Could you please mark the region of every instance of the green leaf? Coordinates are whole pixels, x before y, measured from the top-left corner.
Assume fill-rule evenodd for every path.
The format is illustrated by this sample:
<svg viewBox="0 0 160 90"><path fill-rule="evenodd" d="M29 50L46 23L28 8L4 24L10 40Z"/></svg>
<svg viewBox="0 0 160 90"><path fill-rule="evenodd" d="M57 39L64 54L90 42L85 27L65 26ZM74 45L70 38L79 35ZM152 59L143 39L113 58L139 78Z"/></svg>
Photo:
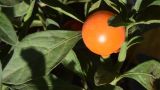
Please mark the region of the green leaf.
<svg viewBox="0 0 160 90"><path fill-rule="evenodd" d="M60 25L55 21L51 19L47 18L46 21L46 26L53 25L54 25L60 28Z"/></svg>
<svg viewBox="0 0 160 90"><path fill-rule="evenodd" d="M160 20L149 20L147 21L141 21L134 23L132 23L127 26L127 30L128 30L134 26L139 25L143 25L156 24L160 24Z"/></svg>
<svg viewBox="0 0 160 90"><path fill-rule="evenodd" d="M74 51L72 50L71 50L64 59L62 63L65 67L74 72L81 76L83 76L84 72L83 72L79 61Z"/></svg>
<svg viewBox="0 0 160 90"><path fill-rule="evenodd" d="M128 22L125 22L120 15L115 15L117 16L113 16L108 20L107 24L108 22L110 26L118 27L119 26L127 26L128 24Z"/></svg>
<svg viewBox="0 0 160 90"><path fill-rule="evenodd" d="M121 12L119 11L116 4L110 0L104 0L104 2L114 10L119 13Z"/></svg>
<svg viewBox="0 0 160 90"><path fill-rule="evenodd" d="M150 60L145 62L141 64L140 64L134 68L132 69L120 76L121 79L126 77L129 78L136 80L138 82L144 87L148 90L154 90L153 88L154 82L155 80L160 78L160 63L158 61L152 60Z"/></svg>
<svg viewBox="0 0 160 90"><path fill-rule="evenodd" d="M24 83L27 81L29 81L34 78L38 78L48 74L58 65L59 65L66 55L74 46L81 37L81 35L79 32L73 31L68 31L58 30L48 31L50 30L47 31L39 32L29 35L16 45L13 56L3 71L3 83L16 85Z"/></svg>
<svg viewBox="0 0 160 90"><path fill-rule="evenodd" d="M43 26L43 25L42 21L38 20L33 20L30 26L31 27L39 27Z"/></svg>
<svg viewBox="0 0 160 90"><path fill-rule="evenodd" d="M78 16L78 15L73 12L71 8L61 3L56 0L52 1L53 0L40 0L43 1L39 3L40 5L40 6L44 7L42 6L47 6L55 10L68 16L78 21L83 23L83 22Z"/></svg>
<svg viewBox="0 0 160 90"><path fill-rule="evenodd" d="M132 37L128 42L127 45L127 49L128 49L132 46L141 42L143 38L141 37L143 36L136 36Z"/></svg>
<svg viewBox="0 0 160 90"><path fill-rule="evenodd" d="M131 8L134 10L137 12L138 12L143 1L144 0L136 0L136 2L134 6Z"/></svg>
<svg viewBox="0 0 160 90"><path fill-rule="evenodd" d="M24 22L26 22L32 15L35 4L36 0L33 0L30 5L25 16L24 17Z"/></svg>
<svg viewBox="0 0 160 90"><path fill-rule="evenodd" d="M154 6L160 6L160 0L154 0L154 1L147 6L147 7Z"/></svg>
<svg viewBox="0 0 160 90"><path fill-rule="evenodd" d="M129 28L127 27L125 28L128 28L128 35L131 35L133 34L140 29L139 25L135 25ZM129 37L131 36L127 36Z"/></svg>
<svg viewBox="0 0 160 90"><path fill-rule="evenodd" d="M30 6L29 7L29 3L28 5L25 1L22 1L22 2L13 6L14 17L18 17L22 16L26 14Z"/></svg>
<svg viewBox="0 0 160 90"><path fill-rule="evenodd" d="M142 21L135 23L138 24L155 24L158 23L156 24L160 23L160 20L149 20L147 21Z"/></svg>
<svg viewBox="0 0 160 90"><path fill-rule="evenodd" d="M132 10L135 10L137 12L143 11L144 9L144 12L146 8L152 6L160 6L160 1L158 0L136 0L136 3L135 4L132 8Z"/></svg>
<svg viewBox="0 0 160 90"><path fill-rule="evenodd" d="M1 90L11 90L8 86L4 85L3 84Z"/></svg>
<svg viewBox="0 0 160 90"><path fill-rule="evenodd" d="M124 5L126 5L127 4L127 0L117 0Z"/></svg>
<svg viewBox="0 0 160 90"><path fill-rule="evenodd" d="M89 13L94 10L100 7L102 0L98 0L97 2L93 3L89 9Z"/></svg>
<svg viewBox="0 0 160 90"><path fill-rule="evenodd" d="M150 20L145 23L146 24L157 24L155 23L159 24L160 22L160 20Z"/></svg>
<svg viewBox="0 0 160 90"><path fill-rule="evenodd" d="M86 2L84 6L84 14L86 17L89 11L89 7L91 6L91 3L90 2Z"/></svg>
<svg viewBox="0 0 160 90"><path fill-rule="evenodd" d="M96 86L99 86L111 83L115 78L117 76L117 72L116 72L118 68L117 64L118 66L118 63L112 62L114 61L110 58L106 58L108 59L104 59L103 62L99 63L97 66L97 67L94 77L94 82Z"/></svg>
<svg viewBox="0 0 160 90"><path fill-rule="evenodd" d="M106 85L100 86L94 88L93 90L124 90L120 87L118 86L108 85L110 84Z"/></svg>
<svg viewBox="0 0 160 90"><path fill-rule="evenodd" d="M3 12L5 12L7 16L9 16L11 18L24 16L27 12L27 11L29 8L29 4L24 1L23 1L19 3L15 5L14 5L11 7L4 7L2 8Z"/></svg>
<svg viewBox="0 0 160 90"><path fill-rule="evenodd" d="M50 76L47 76L33 80L23 84L19 85L13 85L12 88L18 90L66 90L64 89L71 90L83 90L83 89L79 87L66 82L60 79L55 76L54 76L48 75Z"/></svg>
<svg viewBox="0 0 160 90"><path fill-rule="evenodd" d="M15 45L18 41L18 38L14 29L11 23L7 17L1 12L0 13L0 39L6 43L11 45Z"/></svg>
<svg viewBox="0 0 160 90"><path fill-rule="evenodd" d="M66 0L68 1L64 4L68 4L79 3L84 3L92 1L90 0Z"/></svg>
<svg viewBox="0 0 160 90"><path fill-rule="evenodd" d="M120 50L119 57L118 55L118 60L119 62L123 62L125 60L127 52L127 42L124 42L122 45L121 49Z"/></svg>
<svg viewBox="0 0 160 90"><path fill-rule="evenodd" d="M21 0L0 0L0 6L5 6L3 7L12 6L17 4L23 1Z"/></svg>
<svg viewBox="0 0 160 90"><path fill-rule="evenodd" d="M127 44L129 45L134 41L142 37L143 36L135 36L133 37L129 40Z"/></svg>

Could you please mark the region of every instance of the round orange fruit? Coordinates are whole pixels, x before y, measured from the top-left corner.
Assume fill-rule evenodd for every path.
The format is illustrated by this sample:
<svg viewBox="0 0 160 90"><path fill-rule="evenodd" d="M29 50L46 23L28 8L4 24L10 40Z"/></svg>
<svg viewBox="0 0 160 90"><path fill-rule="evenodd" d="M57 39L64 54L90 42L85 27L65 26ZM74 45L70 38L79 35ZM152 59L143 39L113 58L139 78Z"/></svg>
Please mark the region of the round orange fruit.
<svg viewBox="0 0 160 90"><path fill-rule="evenodd" d="M109 55L118 51L125 40L125 27L121 26L119 27L115 27L111 26L108 24L108 20L113 16L115 15L109 11L101 10L89 15L89 16L84 23L82 29L82 37L85 44L88 49L97 54L102 56L104 58L108 57Z"/></svg>

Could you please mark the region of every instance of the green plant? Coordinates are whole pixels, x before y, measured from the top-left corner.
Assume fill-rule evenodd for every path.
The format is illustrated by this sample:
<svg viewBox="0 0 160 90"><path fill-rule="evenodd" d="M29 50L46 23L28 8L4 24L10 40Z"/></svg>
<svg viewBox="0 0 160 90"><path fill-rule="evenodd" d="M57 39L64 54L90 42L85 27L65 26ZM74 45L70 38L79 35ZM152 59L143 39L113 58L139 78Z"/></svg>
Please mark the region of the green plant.
<svg viewBox="0 0 160 90"><path fill-rule="evenodd" d="M0 68L0 86L1 90L66 90L64 89L73 90L124 90L129 83L124 83L128 80L135 80L143 89L152 90L159 90L160 76L160 65L159 61L153 58L149 58L145 56L140 56L141 58L136 60L143 60L143 62L136 65L129 67L125 67L131 64L126 58L127 54L127 50L132 46L138 44L142 39L141 35L147 31L146 28L155 25L159 25L160 21L160 15L155 9L159 10L160 2L159 0L90 0L0 0L0 61L1 59ZM108 22L106 21L106 26L109 22L109 25L115 27L122 26L126 27L125 36L125 41L122 45L120 49L119 53L113 54L109 57L105 59L98 55L94 54L87 49L82 41L81 30L76 31L76 30L73 31L71 27L67 28L63 27L63 24L69 20L75 19L78 22L83 23L87 17L89 15L98 10L102 10L103 9L115 13L116 16L111 17ZM130 88L131 90L135 90L137 88ZM148 13L148 10L152 11L152 13Z"/></svg>

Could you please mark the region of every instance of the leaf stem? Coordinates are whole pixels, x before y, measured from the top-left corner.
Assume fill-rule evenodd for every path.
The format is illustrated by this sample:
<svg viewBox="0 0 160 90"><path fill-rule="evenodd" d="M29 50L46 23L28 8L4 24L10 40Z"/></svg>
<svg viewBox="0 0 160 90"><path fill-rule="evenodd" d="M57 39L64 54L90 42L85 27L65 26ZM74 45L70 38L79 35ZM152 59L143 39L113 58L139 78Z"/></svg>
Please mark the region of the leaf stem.
<svg viewBox="0 0 160 90"><path fill-rule="evenodd" d="M109 84L114 85L118 84L116 83L122 78L116 78Z"/></svg>

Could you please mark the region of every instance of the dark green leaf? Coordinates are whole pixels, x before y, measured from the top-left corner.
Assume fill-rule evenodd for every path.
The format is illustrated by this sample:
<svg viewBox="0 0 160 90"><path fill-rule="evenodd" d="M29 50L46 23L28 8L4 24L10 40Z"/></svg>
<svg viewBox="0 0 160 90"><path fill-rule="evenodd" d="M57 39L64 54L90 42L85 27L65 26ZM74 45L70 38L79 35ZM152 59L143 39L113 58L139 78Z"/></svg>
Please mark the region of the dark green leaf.
<svg viewBox="0 0 160 90"><path fill-rule="evenodd" d="M13 86L11 87L17 90L66 90L64 89L71 90L83 90L83 89L77 86L71 84L64 81L63 81L55 76L45 76L45 77L33 80L28 82L21 85Z"/></svg>
<svg viewBox="0 0 160 90"><path fill-rule="evenodd" d="M74 51L72 50L71 50L64 59L62 63L65 67L74 72L81 76L85 73L83 72L79 61Z"/></svg>
<svg viewBox="0 0 160 90"><path fill-rule="evenodd" d="M56 0L52 1L53 0L40 0L43 2L40 2L40 6L43 6L41 7L46 6L47 6L53 9L66 15L72 18L81 22L83 22L78 16L78 15L73 12L71 8L61 3Z"/></svg>
<svg viewBox="0 0 160 90"><path fill-rule="evenodd" d="M0 60L0 89L2 89L2 65Z"/></svg>
<svg viewBox="0 0 160 90"><path fill-rule="evenodd" d="M155 80L160 78L160 63L158 61L152 60L150 60L145 62L141 64L140 64L134 68L132 69L120 76L120 78L125 78L125 77L134 79L135 80L138 82L144 87L148 90L154 90L153 88L154 82Z"/></svg>
<svg viewBox="0 0 160 90"><path fill-rule="evenodd" d="M70 4L77 3L81 3L90 2L92 0L67 0L67 2L63 4ZM61 0L61 1L62 1L63 0Z"/></svg>
<svg viewBox="0 0 160 90"><path fill-rule="evenodd" d="M132 37L128 42L127 45L127 49L128 49L132 46L141 42L143 38L141 37L143 36L136 36Z"/></svg>
<svg viewBox="0 0 160 90"><path fill-rule="evenodd" d="M94 88L94 90L124 90L120 87L118 86L108 85L110 84L106 85L100 86Z"/></svg>
<svg viewBox="0 0 160 90"><path fill-rule="evenodd" d="M35 4L36 0L33 0L30 5L25 16L24 17L24 22L26 22L32 15Z"/></svg>
<svg viewBox="0 0 160 90"><path fill-rule="evenodd" d="M128 22L125 22L122 18L121 16L117 15L118 16L113 16L109 19L107 23L109 23L110 26L118 27L119 26L127 26L128 24Z"/></svg>
<svg viewBox="0 0 160 90"><path fill-rule="evenodd" d="M98 69L97 67L94 77L94 81L96 86L99 86L111 83L115 78L117 76L117 72L118 66L116 65L119 65L115 63L112 59L108 58L106 59L104 59L103 62L97 65Z"/></svg>
<svg viewBox="0 0 160 90"><path fill-rule="evenodd" d="M0 13L0 39L8 44L13 45L14 45L18 42L18 38L14 29L11 23L5 15L1 12Z"/></svg>
<svg viewBox="0 0 160 90"><path fill-rule="evenodd" d="M136 13L140 14L141 13L146 13L143 11L149 10L147 9L153 8L149 6L160 6L160 1L158 0L136 0L136 2L134 6L132 8L133 12L131 13L136 14ZM149 16L147 15L145 16L144 17L144 18L147 16ZM150 14L149 12L148 14ZM148 8L149 7L151 8ZM154 10L153 9L153 11L154 11ZM151 15L152 17L152 14ZM142 18L143 18L143 17L142 17Z"/></svg>
<svg viewBox="0 0 160 90"><path fill-rule="evenodd" d="M16 45L13 56L3 71L3 83L11 84L18 85L16 84L21 84L34 78L38 78L44 76L44 75L48 75L51 71L53 69L58 65L59 65L66 55L74 46L81 37L81 34L78 32L72 31L54 30L52 31L47 31L39 32L29 35Z"/></svg>
<svg viewBox="0 0 160 90"><path fill-rule="evenodd" d="M112 8L114 10L119 13L121 12L117 9L117 5L113 2L110 0L104 0L106 4Z"/></svg>

